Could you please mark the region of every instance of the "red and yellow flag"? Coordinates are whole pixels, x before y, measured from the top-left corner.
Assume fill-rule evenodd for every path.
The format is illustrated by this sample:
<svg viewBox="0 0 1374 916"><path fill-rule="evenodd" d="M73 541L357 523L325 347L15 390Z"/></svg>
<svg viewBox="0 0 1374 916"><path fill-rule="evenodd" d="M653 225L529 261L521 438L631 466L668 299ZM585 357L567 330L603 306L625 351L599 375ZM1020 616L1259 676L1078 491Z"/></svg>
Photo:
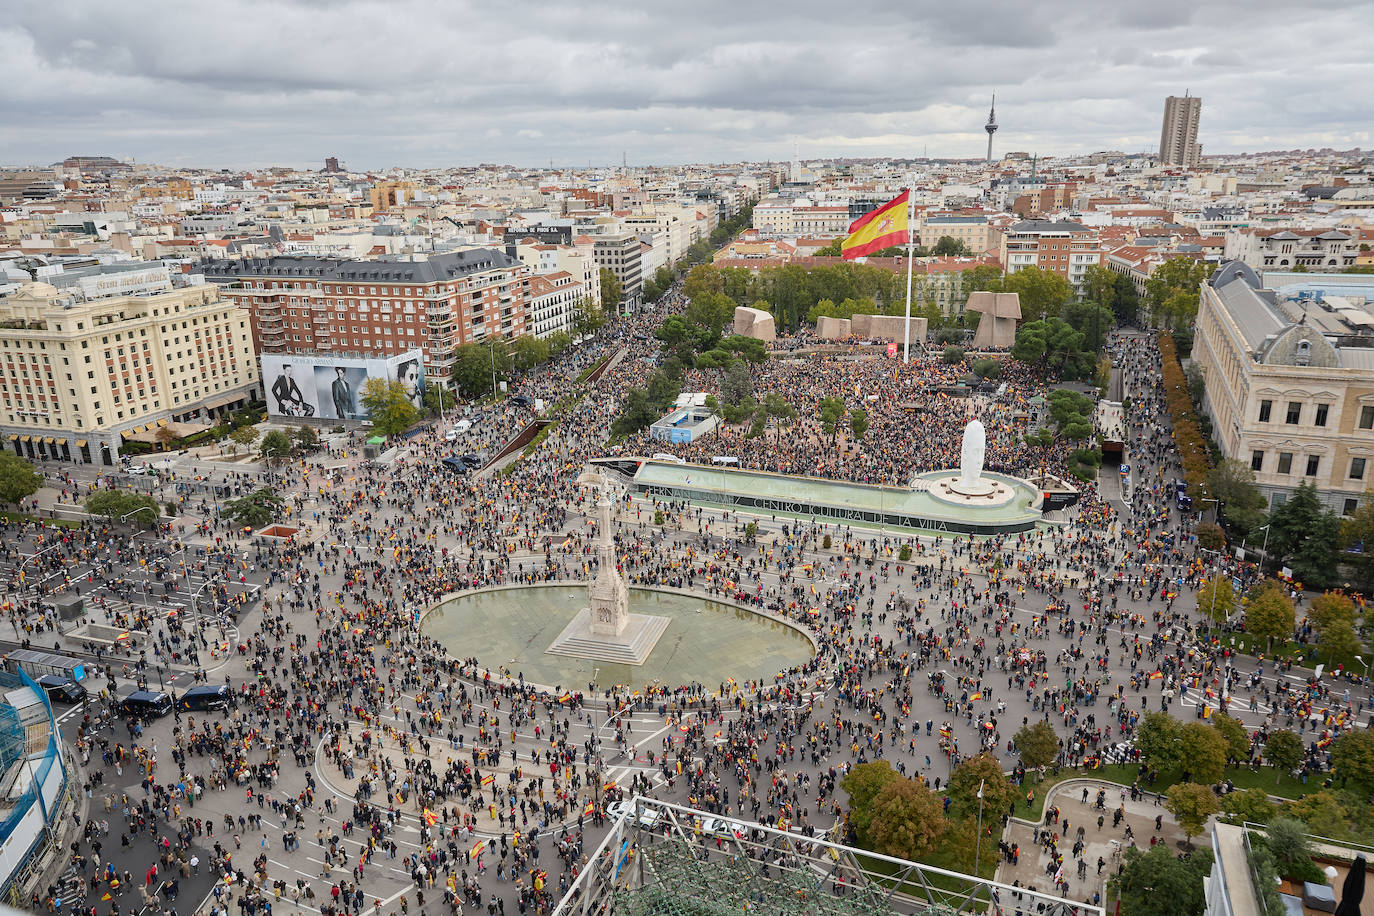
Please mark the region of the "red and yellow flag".
<svg viewBox="0 0 1374 916"><path fill-rule="evenodd" d="M423 812L423 817L427 825L433 826L438 822L439 818L437 814L430 809L424 807Z"/></svg>
<svg viewBox="0 0 1374 916"><path fill-rule="evenodd" d="M849 236L841 242L842 255L846 260L866 257L884 248L908 243L909 230L908 209L910 191L905 191L896 198L852 222L849 228Z"/></svg>

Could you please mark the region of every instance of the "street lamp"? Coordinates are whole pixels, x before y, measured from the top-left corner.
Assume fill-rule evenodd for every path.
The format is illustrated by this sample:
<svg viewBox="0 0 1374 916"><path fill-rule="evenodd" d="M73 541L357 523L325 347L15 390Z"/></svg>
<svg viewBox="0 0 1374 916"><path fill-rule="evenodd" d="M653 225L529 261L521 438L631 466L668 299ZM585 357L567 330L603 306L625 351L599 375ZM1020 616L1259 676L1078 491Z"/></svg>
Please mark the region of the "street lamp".
<svg viewBox="0 0 1374 916"><path fill-rule="evenodd" d="M1355 655L1354 658L1361 664L1365 671L1366 681L1369 676L1370 666L1370 662L1366 661L1361 655Z"/></svg>
<svg viewBox="0 0 1374 916"><path fill-rule="evenodd" d="M977 824L977 833L975 843L975 860L972 871L976 877L980 857L981 837L981 825L983 813L984 790L985 780L980 780L980 786L977 795L979 802L979 810Z"/></svg>

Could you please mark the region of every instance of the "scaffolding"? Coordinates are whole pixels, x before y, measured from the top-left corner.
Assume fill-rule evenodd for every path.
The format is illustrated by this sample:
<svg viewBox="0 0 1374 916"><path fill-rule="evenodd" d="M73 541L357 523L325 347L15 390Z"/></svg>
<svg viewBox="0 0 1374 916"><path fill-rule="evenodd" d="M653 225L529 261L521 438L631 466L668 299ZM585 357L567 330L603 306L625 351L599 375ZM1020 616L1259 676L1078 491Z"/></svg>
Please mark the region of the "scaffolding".
<svg viewBox="0 0 1374 916"><path fill-rule="evenodd" d="M554 916L728 916L755 913L786 916L1105 916L1100 907L844 846L823 836L748 822L637 796L622 807L608 834L555 909Z"/></svg>

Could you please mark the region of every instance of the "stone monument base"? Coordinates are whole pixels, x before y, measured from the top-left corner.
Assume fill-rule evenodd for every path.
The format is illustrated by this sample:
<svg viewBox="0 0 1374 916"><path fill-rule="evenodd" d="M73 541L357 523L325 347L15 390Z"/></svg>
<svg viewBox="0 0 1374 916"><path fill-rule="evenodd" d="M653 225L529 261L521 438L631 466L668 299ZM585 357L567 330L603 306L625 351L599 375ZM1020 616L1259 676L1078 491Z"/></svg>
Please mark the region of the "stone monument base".
<svg viewBox="0 0 1374 916"><path fill-rule="evenodd" d="M643 665L671 621L669 617L629 613L626 628L618 636L598 635L591 631L591 608L582 608L546 650L547 653L636 666Z"/></svg>
<svg viewBox="0 0 1374 916"><path fill-rule="evenodd" d="M957 474L949 477L936 478L929 481L928 492L938 500L951 504L971 506L998 506L1011 501L1015 495L1015 490L1005 482L992 478L979 478L972 488L965 486L961 475Z"/></svg>

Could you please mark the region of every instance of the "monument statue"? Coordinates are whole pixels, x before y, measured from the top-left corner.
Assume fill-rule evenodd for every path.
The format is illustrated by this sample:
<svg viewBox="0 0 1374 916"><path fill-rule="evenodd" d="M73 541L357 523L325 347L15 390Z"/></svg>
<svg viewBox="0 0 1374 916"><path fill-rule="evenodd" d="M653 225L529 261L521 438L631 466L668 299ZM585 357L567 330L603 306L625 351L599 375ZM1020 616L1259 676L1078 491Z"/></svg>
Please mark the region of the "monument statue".
<svg viewBox="0 0 1374 916"><path fill-rule="evenodd" d="M603 477L600 495L596 503L599 533L597 549L598 569L596 577L589 585L588 589L592 620L590 627L592 634L600 636L619 636L625 629L629 620L627 587L623 577L617 568L618 560L611 532L611 511L613 503L610 497L609 481Z"/></svg>
<svg viewBox="0 0 1374 916"><path fill-rule="evenodd" d="M598 529L596 551L598 562L597 574L588 586L588 606L580 609L545 651L550 653L628 665L643 665L671 620L665 616L630 613L628 585L618 566L618 558L612 535L612 512L618 498L614 482L603 473L584 472L578 479L579 485L596 488L597 496L595 504Z"/></svg>
<svg viewBox="0 0 1374 916"><path fill-rule="evenodd" d="M962 437L961 458L960 465L961 475L959 490L966 492L978 492L980 488L981 476L985 459L986 435L983 424L976 418L968 423Z"/></svg>

